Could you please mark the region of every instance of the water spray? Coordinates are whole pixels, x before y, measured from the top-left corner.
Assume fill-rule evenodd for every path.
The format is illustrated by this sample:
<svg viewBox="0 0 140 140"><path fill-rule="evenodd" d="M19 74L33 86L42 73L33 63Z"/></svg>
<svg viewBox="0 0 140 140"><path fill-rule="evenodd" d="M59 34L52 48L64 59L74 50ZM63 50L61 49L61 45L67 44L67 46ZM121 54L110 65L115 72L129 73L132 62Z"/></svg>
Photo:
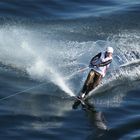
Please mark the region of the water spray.
<svg viewBox="0 0 140 140"><path fill-rule="evenodd" d="M75 96L73 92L66 86L65 85L64 81L61 77L60 79L60 76L55 73L54 77L55 75L57 80L55 81L57 81L59 86L65 91L67 91L67 93L71 96ZM20 94L31 90L42 86L46 84L46 82L40 84L27 89L25 89L25 90L14 93L11 95L1 98L0 101L2 101L13 97ZM86 68L83 68L77 71L69 77L74 76L74 74L76 74L80 72L82 72L88 68L89 67L84 67ZM67 77L63 78L66 79L66 78Z"/></svg>

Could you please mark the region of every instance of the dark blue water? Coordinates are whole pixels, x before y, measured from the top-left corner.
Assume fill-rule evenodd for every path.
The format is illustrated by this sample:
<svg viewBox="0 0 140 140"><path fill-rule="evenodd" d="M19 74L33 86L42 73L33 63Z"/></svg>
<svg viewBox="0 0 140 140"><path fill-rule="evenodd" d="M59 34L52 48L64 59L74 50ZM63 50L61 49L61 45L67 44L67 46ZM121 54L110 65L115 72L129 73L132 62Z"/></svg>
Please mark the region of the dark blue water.
<svg viewBox="0 0 140 140"><path fill-rule="evenodd" d="M140 0L21 0L1 0L0 3L0 140L7 140L15 139L26 140L113 140L140 140L140 79ZM104 50L107 46L112 46L114 49L114 57L113 62L106 76L98 88L91 92L88 103L88 108L83 108L80 106L76 111L71 108L74 101L72 96L78 94L83 84L89 69L86 69L83 73L78 70L87 66L91 57L100 51Z"/></svg>

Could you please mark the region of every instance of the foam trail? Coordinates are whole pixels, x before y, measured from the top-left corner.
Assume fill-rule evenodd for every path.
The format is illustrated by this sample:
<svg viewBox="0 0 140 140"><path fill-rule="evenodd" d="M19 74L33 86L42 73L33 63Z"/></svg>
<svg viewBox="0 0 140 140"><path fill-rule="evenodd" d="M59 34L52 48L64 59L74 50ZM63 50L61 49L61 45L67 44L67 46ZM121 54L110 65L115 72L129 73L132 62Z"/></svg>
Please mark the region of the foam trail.
<svg viewBox="0 0 140 140"><path fill-rule="evenodd" d="M32 79L36 79L41 81L50 79L54 83L71 96L75 95L67 84L68 80L72 81L76 76L75 75L79 73L78 68L81 63L88 64L89 60L92 56L106 48L106 46L109 42L115 51L114 55L115 55L113 62L111 66L112 67L111 71L117 68L122 65L134 60L140 59L139 51L140 52L139 46L140 44L140 36L139 32L126 33L122 33L118 35L114 35L108 38L107 41L101 40L85 42L65 41L59 41L50 39L50 38L46 39L48 34L44 33L39 29L34 30L30 29L26 29L22 27L12 26L14 27L4 27L0 28L0 40L2 40L0 43L0 56L1 62L7 65L9 64L18 68L27 70ZM72 86L73 89L78 87ZM5 37L6 35L6 41ZM121 50L120 48L121 45Z"/></svg>
<svg viewBox="0 0 140 140"><path fill-rule="evenodd" d="M22 49L23 48L29 52L33 55L37 56L36 57L35 63L31 66L28 68L27 69L28 73L33 77L36 77L38 79L43 78L45 81L47 77L54 83L60 87L60 88L71 96L74 96L74 94L66 84L63 78L55 71L53 69L50 65L43 61L43 59L33 50L29 47L27 43L24 42L22 45Z"/></svg>
<svg viewBox="0 0 140 140"><path fill-rule="evenodd" d="M62 77L57 73L54 71L53 70L49 65L44 62L39 58L40 59L36 60L35 64L30 67L31 68L27 68L28 73L33 77L31 78L35 78L40 79L40 78L44 80L46 80L48 78L54 83L60 87L60 88L71 96L75 96L74 95L73 93L66 84Z"/></svg>
<svg viewBox="0 0 140 140"><path fill-rule="evenodd" d="M44 43L46 43L45 47L44 49L42 45L42 39L41 41L39 36L36 37L34 32L31 30L24 29L21 27L17 27L15 26L11 28L8 27L0 28L0 40L2 40L0 44L0 58L3 64L4 63L5 65L9 65L9 64L16 67L20 69L25 69L28 73L31 78L36 79L41 81L44 80L44 81L49 79L54 83L60 87L60 88L71 96L75 95L73 93L67 85L66 83L60 74L55 70L58 70L57 67L55 68L48 63L48 60L54 60L51 58L46 58L54 55L48 49L51 49L47 47L46 48L48 41ZM47 52L47 53L43 50L47 49ZM4 35L5 36L7 37L5 41ZM53 46L54 47L57 45ZM39 49L42 48L43 48L43 49ZM49 62L52 63L54 62Z"/></svg>
<svg viewBox="0 0 140 140"><path fill-rule="evenodd" d="M67 87L64 81L56 72L54 75L54 76L56 79L56 83L57 83L59 87L61 87L63 91L67 92L70 96L75 96L73 92L68 88L68 85Z"/></svg>

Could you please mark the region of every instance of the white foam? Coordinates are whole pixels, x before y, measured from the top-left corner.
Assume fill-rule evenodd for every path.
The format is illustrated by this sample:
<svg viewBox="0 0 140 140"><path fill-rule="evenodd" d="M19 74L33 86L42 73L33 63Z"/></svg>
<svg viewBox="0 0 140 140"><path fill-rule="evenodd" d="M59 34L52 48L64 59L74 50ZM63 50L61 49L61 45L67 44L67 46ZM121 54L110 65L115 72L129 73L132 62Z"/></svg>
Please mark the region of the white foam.
<svg viewBox="0 0 140 140"><path fill-rule="evenodd" d="M51 57L51 52L44 53L47 47L43 49L41 45L43 44L40 44L40 46L36 46L36 43L40 43L41 40L37 38L36 39L34 35L32 32L22 28L12 27L13 28L6 27L0 29L0 38L1 42L0 49L0 57L2 62L6 64L11 64L19 68L27 70L27 71L31 78L39 80L45 80L49 79L50 80L57 85L64 91L70 95L70 96L74 96L73 92L72 91L67 85L62 76L57 72L56 67L54 69L53 64L51 65L47 62L52 62L48 59L50 55ZM6 38L6 40L3 39L4 35Z"/></svg>
<svg viewBox="0 0 140 140"><path fill-rule="evenodd" d="M68 41L52 40L47 38L48 34L43 34L40 30L34 29L34 30L21 27L13 26L8 27L0 27L0 59L3 63L7 64L11 64L21 69L25 69L27 71L31 78L39 80L50 80L57 85L63 90L73 97L74 88L78 88L81 86L71 87L69 85L69 79L75 76L76 72L79 67L78 65L81 63L88 64L90 59L96 54L100 51L104 50L109 43L114 49L114 58L113 62L111 66L111 71L123 65L132 61L137 60L140 50L139 45L140 47L140 34L137 32L127 32L118 34L108 38L107 42L102 40L83 42ZM136 68L134 71L129 73L134 73L139 70Z"/></svg>

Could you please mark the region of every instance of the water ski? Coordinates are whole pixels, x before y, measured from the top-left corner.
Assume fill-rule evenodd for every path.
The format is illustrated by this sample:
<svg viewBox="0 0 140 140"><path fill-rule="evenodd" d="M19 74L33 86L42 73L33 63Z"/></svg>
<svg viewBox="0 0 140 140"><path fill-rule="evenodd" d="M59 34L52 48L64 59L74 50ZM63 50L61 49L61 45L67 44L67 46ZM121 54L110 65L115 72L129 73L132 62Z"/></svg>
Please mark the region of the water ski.
<svg viewBox="0 0 140 140"><path fill-rule="evenodd" d="M77 109L77 107L81 104L83 106L87 105L85 103L85 102L84 98L79 97L75 96L74 98L75 98L74 104L72 106L73 109Z"/></svg>

